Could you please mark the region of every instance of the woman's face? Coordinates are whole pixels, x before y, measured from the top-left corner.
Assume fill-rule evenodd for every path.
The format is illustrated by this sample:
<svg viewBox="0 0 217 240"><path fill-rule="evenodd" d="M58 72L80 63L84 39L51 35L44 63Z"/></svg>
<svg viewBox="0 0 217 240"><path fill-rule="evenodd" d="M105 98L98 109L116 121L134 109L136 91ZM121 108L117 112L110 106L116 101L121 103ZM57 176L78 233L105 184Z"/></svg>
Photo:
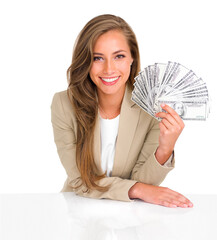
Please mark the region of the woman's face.
<svg viewBox="0 0 217 240"><path fill-rule="evenodd" d="M106 94L113 95L123 93L125 88L125 84L129 77L131 68L131 65L133 61L129 47L126 39L122 32L116 30L112 30L105 33L98 38L93 48L93 55L94 59L89 73L92 80L95 84L97 86L98 94Z"/></svg>

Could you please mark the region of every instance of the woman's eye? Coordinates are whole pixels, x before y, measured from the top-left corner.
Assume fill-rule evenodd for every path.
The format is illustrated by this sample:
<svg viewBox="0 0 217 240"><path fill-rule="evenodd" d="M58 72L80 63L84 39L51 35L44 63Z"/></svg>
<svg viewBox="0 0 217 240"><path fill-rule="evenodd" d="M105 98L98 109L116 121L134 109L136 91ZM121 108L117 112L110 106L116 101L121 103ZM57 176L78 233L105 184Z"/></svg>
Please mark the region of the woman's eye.
<svg viewBox="0 0 217 240"><path fill-rule="evenodd" d="M102 57L94 57L93 60L96 61L102 61L103 60Z"/></svg>
<svg viewBox="0 0 217 240"><path fill-rule="evenodd" d="M125 57L125 56L121 54L116 56L117 59L121 59Z"/></svg>

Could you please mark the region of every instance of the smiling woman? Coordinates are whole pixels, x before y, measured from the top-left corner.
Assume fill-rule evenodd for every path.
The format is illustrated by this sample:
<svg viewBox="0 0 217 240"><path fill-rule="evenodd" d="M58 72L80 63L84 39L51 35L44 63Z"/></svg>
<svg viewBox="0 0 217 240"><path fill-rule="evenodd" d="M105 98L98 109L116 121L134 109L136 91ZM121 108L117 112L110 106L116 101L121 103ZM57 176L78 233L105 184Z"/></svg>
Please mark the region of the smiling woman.
<svg viewBox="0 0 217 240"><path fill-rule="evenodd" d="M62 191L74 191L79 195L87 197L112 199L126 201L138 198L144 201L169 207L193 207L192 203L184 196L170 189L158 186L164 179L169 171L174 168L174 156L173 151L176 141L184 127L183 122L176 112L166 105L161 107L167 112L158 113L159 117L164 118L160 124L131 101L131 97L134 80L140 69L140 61L138 45L135 35L130 27L122 18L108 14L95 17L86 24L80 33L76 42L72 59L72 63L67 72L69 86L67 90L54 95L51 107L54 138L60 159L68 176Z"/></svg>

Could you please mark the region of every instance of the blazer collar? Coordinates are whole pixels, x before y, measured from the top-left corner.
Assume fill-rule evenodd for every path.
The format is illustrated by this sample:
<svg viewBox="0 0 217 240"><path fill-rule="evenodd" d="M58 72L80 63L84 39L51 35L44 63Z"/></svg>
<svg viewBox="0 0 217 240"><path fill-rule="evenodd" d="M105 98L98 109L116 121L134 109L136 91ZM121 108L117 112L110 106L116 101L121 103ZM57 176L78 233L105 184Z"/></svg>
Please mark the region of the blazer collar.
<svg viewBox="0 0 217 240"><path fill-rule="evenodd" d="M124 170L123 166L125 166L129 152L135 133L139 117L140 109L131 99L132 92L131 88L126 84L125 92L121 107L118 134L116 142L116 146L112 176L120 176ZM94 134L94 156L96 165L99 171L99 174L103 174L101 166L101 145L100 126L100 122L99 111L97 116Z"/></svg>

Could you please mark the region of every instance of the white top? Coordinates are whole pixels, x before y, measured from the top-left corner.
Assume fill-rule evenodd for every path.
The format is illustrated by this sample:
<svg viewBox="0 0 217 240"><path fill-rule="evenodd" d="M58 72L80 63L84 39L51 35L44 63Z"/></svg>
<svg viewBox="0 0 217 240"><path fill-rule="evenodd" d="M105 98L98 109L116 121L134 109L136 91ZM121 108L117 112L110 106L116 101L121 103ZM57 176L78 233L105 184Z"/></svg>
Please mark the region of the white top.
<svg viewBox="0 0 217 240"><path fill-rule="evenodd" d="M114 160L115 150L117 136L118 132L119 122L119 117L120 115L113 119L104 119L100 117L100 121L101 139L101 165L102 169L104 172L107 171L106 175L109 176L111 176Z"/></svg>
<svg viewBox="0 0 217 240"><path fill-rule="evenodd" d="M114 162L115 151L117 135L118 134L119 120L120 115L113 119L104 119L100 117L100 121L101 139L101 165L103 172L107 171L106 174L109 178L111 175ZM165 167L172 167L172 162L171 164L174 155L172 154L168 160L162 165Z"/></svg>

